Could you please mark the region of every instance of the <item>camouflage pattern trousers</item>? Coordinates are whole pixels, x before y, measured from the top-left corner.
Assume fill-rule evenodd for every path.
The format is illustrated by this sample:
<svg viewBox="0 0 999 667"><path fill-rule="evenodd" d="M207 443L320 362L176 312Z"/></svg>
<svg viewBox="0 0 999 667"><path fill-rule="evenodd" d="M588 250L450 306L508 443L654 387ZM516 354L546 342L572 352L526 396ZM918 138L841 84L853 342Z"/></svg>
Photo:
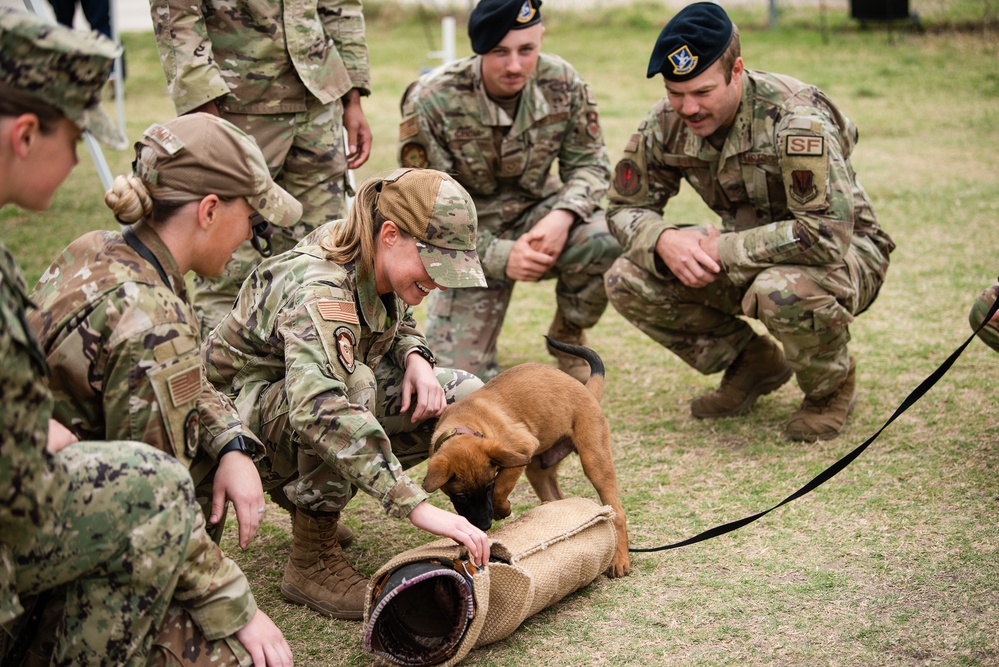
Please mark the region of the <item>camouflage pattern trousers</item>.
<svg viewBox="0 0 999 667"><path fill-rule="evenodd" d="M434 291L428 296L426 335L428 343L439 363L446 366L467 370L488 381L500 372L497 354L497 343L513 293L516 281L506 278L487 277L487 287ZM554 265L540 280L556 279L555 292L556 307L568 325L588 330L595 325L607 307L607 298L603 282L603 274L621 253L620 246L608 230L604 211L598 210L590 221L575 224L570 231L565 247ZM528 231L549 211L552 197L536 205L514 228L499 235L502 239L516 239Z"/></svg>
<svg viewBox="0 0 999 667"><path fill-rule="evenodd" d="M204 527L201 512L195 503L193 485L186 469L177 459L145 445L125 442L83 442L70 445L56 457L67 468L70 485L64 506L57 509L55 525L38 534L36 543L26 552L14 554L18 592L28 601L31 596L45 596L37 624L21 631L37 631L27 661L58 665L108 664L144 666L166 616L184 613L170 606L191 533Z"/></svg>
<svg viewBox="0 0 999 667"><path fill-rule="evenodd" d="M756 334L744 317L758 319L779 342L802 390L809 396L822 397L839 387L849 371L849 323L872 304L883 282L888 262L872 242L856 236L841 264L821 266L761 265L753 280L744 285L734 285L725 274L703 288L687 288L674 275L654 276L622 256L604 276L610 302L629 321L701 373L710 374L726 369Z"/></svg>
<svg viewBox="0 0 999 667"><path fill-rule="evenodd" d="M347 168L343 130L343 106L340 100L324 105L313 99L306 112L265 115L234 114L222 112L222 116L255 139L267 161L270 172L275 181L303 204L303 215L295 226L288 228L274 228L271 240L274 256L290 249L303 237L325 222L346 217ZM237 249L222 275L210 278L195 275L191 297L194 308L201 321L203 340L231 309L241 285L262 259L250 242L244 242Z"/></svg>
<svg viewBox="0 0 999 667"><path fill-rule="evenodd" d="M336 452L329 452L325 458L311 446L302 445L289 423L287 398L283 380L271 385L259 395L261 426L258 435L266 448L266 457L257 463L264 490L269 491L282 486L287 497L299 507L322 513L341 511L357 491L345 472L356 478L364 478L386 466L384 452L363 438L350 445L353 449L343 461L335 460ZM428 419L414 424L409 414L401 411L403 370L385 358L372 374L370 367L358 365L346 382L351 405L365 407L377 420L389 438L392 453L405 470L428 458L433 431L438 419ZM448 406L483 386L482 380L464 371L437 367L434 372L444 390ZM343 471L342 465L351 465L350 471Z"/></svg>
<svg viewBox="0 0 999 667"><path fill-rule="evenodd" d="M990 287L980 294L974 303L969 314L969 322L973 330L977 330L984 320L989 310L999 296L999 283ZM993 350L999 351L999 325L993 322L978 333L978 337Z"/></svg>

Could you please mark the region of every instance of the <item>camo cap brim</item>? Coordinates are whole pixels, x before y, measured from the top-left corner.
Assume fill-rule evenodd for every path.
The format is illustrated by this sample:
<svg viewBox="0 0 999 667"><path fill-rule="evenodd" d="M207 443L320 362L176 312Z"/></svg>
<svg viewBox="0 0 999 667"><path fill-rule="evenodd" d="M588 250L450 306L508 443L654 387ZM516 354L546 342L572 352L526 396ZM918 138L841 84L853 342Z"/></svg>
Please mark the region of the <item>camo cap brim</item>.
<svg viewBox="0 0 999 667"><path fill-rule="evenodd" d="M477 215L473 201L464 188L448 175L432 169L398 169L383 180L377 206L382 215L394 222L404 231L415 237L420 258L434 282L446 288L485 287L487 283L476 250Z"/></svg>
<svg viewBox="0 0 999 667"><path fill-rule="evenodd" d="M165 200L214 194L224 197L242 197L265 219L276 226L287 227L296 223L302 215L302 204L272 179L264 157L254 139L228 121L207 113L194 113L178 117L161 125L155 123L148 128L136 146L135 171L156 198Z"/></svg>
<svg viewBox="0 0 999 667"><path fill-rule="evenodd" d="M73 30L47 21L33 14L7 7L0 7L0 81L30 94L62 111L68 119L109 147L118 150L126 149L128 141L101 105L102 92L107 82L115 60L122 52L122 48L109 39L95 32Z"/></svg>

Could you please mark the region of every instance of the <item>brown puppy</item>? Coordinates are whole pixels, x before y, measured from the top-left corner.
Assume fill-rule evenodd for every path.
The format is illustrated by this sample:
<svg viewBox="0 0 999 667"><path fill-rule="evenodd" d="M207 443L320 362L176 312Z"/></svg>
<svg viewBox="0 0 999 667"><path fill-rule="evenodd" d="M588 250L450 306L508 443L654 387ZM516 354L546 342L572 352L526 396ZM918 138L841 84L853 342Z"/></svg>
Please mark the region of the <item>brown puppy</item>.
<svg viewBox="0 0 999 667"><path fill-rule="evenodd" d="M604 368L600 357L591 349L547 339L552 347L588 360L592 372L585 386L569 375L552 366L528 362L505 371L466 398L446 408L434 432L424 489L429 492L442 489L452 502L456 511L482 530L489 530L493 519L509 517L511 508L508 498L523 470L542 502L564 498L557 481L558 462L574 450L578 452L584 473L598 492L601 503L612 506L618 539L616 552L606 574L611 578L629 574L630 563L625 513L620 501L611 452L609 425L599 405L604 382Z"/></svg>

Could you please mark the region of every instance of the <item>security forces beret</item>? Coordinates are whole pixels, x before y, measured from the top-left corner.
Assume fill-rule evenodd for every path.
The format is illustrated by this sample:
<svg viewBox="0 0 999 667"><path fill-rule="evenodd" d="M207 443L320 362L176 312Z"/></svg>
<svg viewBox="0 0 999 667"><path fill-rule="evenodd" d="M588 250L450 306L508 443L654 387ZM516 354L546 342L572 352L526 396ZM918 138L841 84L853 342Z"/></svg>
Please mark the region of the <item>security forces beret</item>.
<svg viewBox="0 0 999 667"><path fill-rule="evenodd" d="M468 32L471 42L472 49L476 54L483 55L500 43L509 31L523 29L541 22L540 8L542 4L542 0L481 0L472 12L468 21Z"/></svg>
<svg viewBox="0 0 999 667"><path fill-rule="evenodd" d="M660 73L669 81L679 82L692 79L707 70L727 49L733 33L732 21L720 6L711 2L698 2L685 7L670 20L661 32L654 47L648 66L647 77L651 78Z"/></svg>

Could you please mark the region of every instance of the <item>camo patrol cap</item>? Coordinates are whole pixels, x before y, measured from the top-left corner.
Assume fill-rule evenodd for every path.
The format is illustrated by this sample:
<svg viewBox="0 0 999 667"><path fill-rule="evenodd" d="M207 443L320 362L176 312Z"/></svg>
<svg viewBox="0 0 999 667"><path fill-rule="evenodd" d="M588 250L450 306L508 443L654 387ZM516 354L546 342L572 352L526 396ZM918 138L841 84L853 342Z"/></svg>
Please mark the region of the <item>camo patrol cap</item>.
<svg viewBox="0 0 999 667"><path fill-rule="evenodd" d="M480 55L486 54L502 41L509 31L526 28L541 22L540 8L542 4L542 0L480 0L471 13L468 22L468 32L473 52Z"/></svg>
<svg viewBox="0 0 999 667"><path fill-rule="evenodd" d="M712 2L699 2L687 6L675 15L662 30L655 44L647 70L647 77L651 78L660 72L667 81L681 82L690 80L707 70L726 51L733 34L733 24L723 8Z"/></svg>
<svg viewBox="0 0 999 667"><path fill-rule="evenodd" d="M210 194L226 197L243 197L266 221L281 227L292 226L302 215L302 204L272 180L264 157L254 140L228 121L210 114L195 113L181 116L163 124L154 123L145 131L142 139L135 143L136 158L133 168L137 176L143 180L154 200L183 202Z"/></svg>
<svg viewBox="0 0 999 667"><path fill-rule="evenodd" d="M8 7L0 7L0 82L31 95L63 112L68 119L109 147L119 150L127 148L127 140L101 106L101 94L113 67L114 59L122 53L121 47L99 33L73 30L47 21L33 14Z"/></svg>
<svg viewBox="0 0 999 667"><path fill-rule="evenodd" d="M472 199L461 185L445 173L430 169L396 169L376 187L379 193L376 208L384 217L415 238L420 257L430 277L439 285L449 288L472 287L486 287L486 281L476 251L477 213Z"/></svg>

